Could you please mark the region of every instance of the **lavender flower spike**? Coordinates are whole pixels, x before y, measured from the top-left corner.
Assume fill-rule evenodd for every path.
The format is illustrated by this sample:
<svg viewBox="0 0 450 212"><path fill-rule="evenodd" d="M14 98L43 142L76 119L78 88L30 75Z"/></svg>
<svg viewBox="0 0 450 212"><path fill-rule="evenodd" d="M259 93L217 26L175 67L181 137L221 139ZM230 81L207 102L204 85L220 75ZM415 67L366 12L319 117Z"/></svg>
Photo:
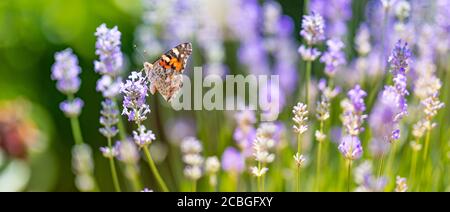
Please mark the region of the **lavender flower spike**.
<svg viewBox="0 0 450 212"><path fill-rule="evenodd" d="M324 27L325 25L323 17L320 14L312 12L311 15L307 15L303 16L302 25L302 29L300 33L301 36L305 39L307 44L310 46L316 44L325 39L324 32Z"/></svg>
<svg viewBox="0 0 450 212"><path fill-rule="evenodd" d="M124 95L122 115L127 115L129 121L133 121L137 124L139 124L147 118L146 116L150 111L149 105L146 104L146 96L148 95L147 90L148 89L147 82L143 76L142 77L142 72L132 72L127 81L121 85L121 91Z"/></svg>
<svg viewBox="0 0 450 212"><path fill-rule="evenodd" d="M97 28L95 35L97 38L96 46L96 50L95 54L99 56L99 60L94 62L95 71L103 75L117 76L119 75L123 65L123 56L120 49L121 45L120 37L121 39L121 34L116 25L113 29L108 29L104 23Z"/></svg>
<svg viewBox="0 0 450 212"><path fill-rule="evenodd" d="M60 103L60 108L68 118L77 117L80 115L82 107L84 106L84 101L78 98L73 99L75 100L67 100Z"/></svg>
<svg viewBox="0 0 450 212"><path fill-rule="evenodd" d="M100 133L104 136L108 138L111 138L118 134L118 130L115 125L119 122L118 115L119 117L119 112L116 108L116 104L111 100L110 99L106 99L101 103L102 105L101 115L100 119L100 123L103 127L99 129Z"/></svg>
<svg viewBox="0 0 450 212"><path fill-rule="evenodd" d="M78 76L81 72L81 69L78 64L78 58L73 53L72 49L68 48L68 49L62 51L55 54L55 62L52 67L52 71L51 76L52 79L57 81L57 89L61 92L67 95L75 94L79 89L81 82Z"/></svg>
<svg viewBox="0 0 450 212"><path fill-rule="evenodd" d="M327 41L328 51L323 54L320 60L323 63L325 63L325 72L328 76L332 77L334 76L336 72L338 67L344 64L345 64L346 61L344 51L343 53L342 48L344 48L344 43L341 41L337 39L332 39L334 40L329 40Z"/></svg>
<svg viewBox="0 0 450 212"><path fill-rule="evenodd" d="M351 160L359 159L362 155L363 150L360 142L359 138L355 136L345 136L344 138L343 136L341 143L338 147L339 151L343 154L346 159Z"/></svg>

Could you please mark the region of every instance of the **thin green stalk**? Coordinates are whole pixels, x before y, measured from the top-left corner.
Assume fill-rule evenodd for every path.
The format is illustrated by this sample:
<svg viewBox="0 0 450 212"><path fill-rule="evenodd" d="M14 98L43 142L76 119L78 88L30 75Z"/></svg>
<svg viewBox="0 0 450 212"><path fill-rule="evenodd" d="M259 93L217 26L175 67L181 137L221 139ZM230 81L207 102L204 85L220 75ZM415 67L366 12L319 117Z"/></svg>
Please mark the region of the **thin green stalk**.
<svg viewBox="0 0 450 212"><path fill-rule="evenodd" d="M140 182L137 169L135 165L129 164L127 164L126 167L127 176L131 182L131 184L133 188L134 191L140 191L142 188L141 182Z"/></svg>
<svg viewBox="0 0 450 212"><path fill-rule="evenodd" d="M114 159L113 157L109 157L109 163L111 171L112 177L113 182L114 186L116 192L121 192L121 190L120 186L116 169ZM108 146L111 150L112 147L112 144L111 139L112 138L108 137Z"/></svg>
<svg viewBox="0 0 450 212"><path fill-rule="evenodd" d="M317 161L316 178L316 187L317 191L320 191L320 176L321 162L322 146L322 142L319 142L318 146Z"/></svg>
<svg viewBox="0 0 450 212"><path fill-rule="evenodd" d="M387 165L387 175L388 177L392 176L392 174L393 170L392 170L395 157L396 149L396 141L393 141L391 145L392 145L391 151L389 157Z"/></svg>
<svg viewBox="0 0 450 212"><path fill-rule="evenodd" d="M72 133L74 138L75 144L79 145L84 143L81 131L79 122L78 117L72 117L70 118ZM66 96L69 101L73 101L74 99L74 98L73 94L70 94Z"/></svg>
<svg viewBox="0 0 450 212"><path fill-rule="evenodd" d="M75 143L75 144L80 145L84 143L83 138L82 136L79 122L78 117L71 117L70 119L72 131Z"/></svg>
<svg viewBox="0 0 450 212"><path fill-rule="evenodd" d="M168 192L169 190L166 185L164 181L160 175L158 170L152 158L149 150L147 149L149 148L144 147L144 152L146 156L148 164L160 187L164 192Z"/></svg>
<svg viewBox="0 0 450 212"><path fill-rule="evenodd" d="M298 164L297 167L298 165L297 172L297 192L301 191L300 190L300 174L301 168ZM297 151L300 156L301 154L301 134L299 133L297 137Z"/></svg>
<svg viewBox="0 0 450 212"><path fill-rule="evenodd" d="M309 90L310 86L311 74L312 61L307 61L306 64L306 75L305 79L306 81L306 85L305 92L306 90L305 99L306 105L309 105Z"/></svg>
<svg viewBox="0 0 450 212"><path fill-rule="evenodd" d="M347 192L350 192L351 178L352 161L353 160L348 160L348 181Z"/></svg>
<svg viewBox="0 0 450 212"><path fill-rule="evenodd" d="M320 174L321 168L322 150L323 146L322 142L324 141L318 141L318 147L317 160L316 177L316 187L317 191L320 191ZM320 133L323 134L323 121L321 121L320 124Z"/></svg>
<svg viewBox="0 0 450 212"><path fill-rule="evenodd" d="M428 160L427 161L428 156L428 152L429 144L430 140L431 130L428 129L426 133L425 144L424 152L423 157L423 161L425 162L424 165L426 165L426 163Z"/></svg>
<svg viewBox="0 0 450 212"><path fill-rule="evenodd" d="M412 154L411 165L409 178L410 180L411 190L413 190L415 185L415 179L417 163L417 151L413 149Z"/></svg>
<svg viewBox="0 0 450 212"><path fill-rule="evenodd" d="M192 180L192 183L191 192L196 192L197 186L197 180Z"/></svg>
<svg viewBox="0 0 450 212"><path fill-rule="evenodd" d="M383 151L380 161L378 171L378 184L380 183L379 181L381 178L382 173L382 169L384 162L385 153Z"/></svg>

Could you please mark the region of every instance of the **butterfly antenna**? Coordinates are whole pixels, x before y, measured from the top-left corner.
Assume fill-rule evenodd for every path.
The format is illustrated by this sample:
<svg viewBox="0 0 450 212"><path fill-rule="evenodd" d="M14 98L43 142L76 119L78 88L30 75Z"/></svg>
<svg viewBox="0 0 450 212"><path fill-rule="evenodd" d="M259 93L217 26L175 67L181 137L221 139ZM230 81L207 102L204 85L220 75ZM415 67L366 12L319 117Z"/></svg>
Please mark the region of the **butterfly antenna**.
<svg viewBox="0 0 450 212"><path fill-rule="evenodd" d="M135 43L134 47L138 55L141 57L142 61L143 61L147 60L145 58L146 55L147 57L147 53L144 49L143 53L139 50L136 44Z"/></svg>

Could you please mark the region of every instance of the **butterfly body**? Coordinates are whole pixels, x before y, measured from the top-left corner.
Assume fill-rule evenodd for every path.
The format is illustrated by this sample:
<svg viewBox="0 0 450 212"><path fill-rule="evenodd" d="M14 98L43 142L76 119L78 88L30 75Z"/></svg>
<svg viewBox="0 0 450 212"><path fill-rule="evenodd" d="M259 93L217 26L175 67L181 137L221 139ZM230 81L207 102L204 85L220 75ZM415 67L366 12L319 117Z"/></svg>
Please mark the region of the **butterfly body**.
<svg viewBox="0 0 450 212"><path fill-rule="evenodd" d="M182 74L186 66L187 61L192 52L192 45L189 43L183 43L173 48L164 54L157 60L152 64L148 63L144 63L144 69L150 82L150 90L152 94L158 92L163 96L166 101L170 102L175 94L180 90L183 84L182 81Z"/></svg>

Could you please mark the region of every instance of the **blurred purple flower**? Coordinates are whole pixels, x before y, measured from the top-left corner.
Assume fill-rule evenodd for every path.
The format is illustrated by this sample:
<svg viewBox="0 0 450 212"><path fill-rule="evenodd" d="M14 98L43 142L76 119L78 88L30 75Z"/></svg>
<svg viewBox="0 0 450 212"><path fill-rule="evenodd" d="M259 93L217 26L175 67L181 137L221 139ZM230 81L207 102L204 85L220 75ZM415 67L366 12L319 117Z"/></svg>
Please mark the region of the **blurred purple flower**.
<svg viewBox="0 0 450 212"><path fill-rule="evenodd" d="M346 136L344 137L343 137L339 146L338 147L339 150L343 155L346 159L351 160L359 159L362 155L363 150L359 138L355 136Z"/></svg>
<svg viewBox="0 0 450 212"><path fill-rule="evenodd" d="M70 118L73 117L77 117L80 115L82 107L84 106L84 102L80 98L76 98L72 100L67 100L60 103L60 110L63 111L66 116Z"/></svg>
<svg viewBox="0 0 450 212"><path fill-rule="evenodd" d="M326 29L326 33L327 37L333 37L342 38L347 31L347 25L346 27L347 21L351 20L352 12L352 4L351 0L330 0L326 1L322 0L311 0L310 5L310 10L316 12L320 14L324 17L326 25L327 25Z"/></svg>
<svg viewBox="0 0 450 212"><path fill-rule="evenodd" d="M222 156L222 166L225 171L237 174L241 173L245 168L245 160L241 153L234 148L232 147L228 147L224 152Z"/></svg>
<svg viewBox="0 0 450 212"><path fill-rule="evenodd" d="M113 158L118 156L119 154L119 153L120 141L116 142L114 146L110 147L100 147L100 151L105 158Z"/></svg>
<svg viewBox="0 0 450 212"><path fill-rule="evenodd" d="M322 56L320 60L323 63L325 63L325 72L328 76L333 77L338 67L346 63L345 55L342 49L344 46L343 42L337 39L327 40L328 51L325 52Z"/></svg>
<svg viewBox="0 0 450 212"><path fill-rule="evenodd" d="M245 157L247 157L251 156L252 152L252 143L256 137L256 131L253 125L256 121L256 117L255 116L254 111L248 110L244 110L235 114L235 118L237 123L237 127L234 132L233 135L234 140L235 140L243 153Z"/></svg>
<svg viewBox="0 0 450 212"><path fill-rule="evenodd" d="M97 38L96 45L96 49L95 53L99 56L99 60L94 62L95 71L103 75L118 76L123 68L123 56L121 50L120 51L121 45L121 33L116 26L111 29L107 29L106 24L102 24L96 29L95 35Z"/></svg>
<svg viewBox="0 0 450 212"><path fill-rule="evenodd" d="M352 103L353 107L357 113L361 113L365 111L366 107L364 101L364 97L368 96L367 95L367 93L363 90L361 88L359 84L358 83L355 87L348 92L348 96L350 100Z"/></svg>
<svg viewBox="0 0 450 212"><path fill-rule="evenodd" d="M313 12L309 15L304 15L302 21L302 30L300 31L300 35L305 39L306 43L310 46L317 44L325 39L324 31L325 25L323 17L318 13Z"/></svg>
<svg viewBox="0 0 450 212"><path fill-rule="evenodd" d="M52 79L57 81L57 89L64 94L68 95L76 93L79 89L81 82L78 76L81 72L81 69L78 64L78 58L73 53L72 49L68 48L68 49L56 53L54 57L55 58L55 62L52 67L52 71L51 76Z"/></svg>
<svg viewBox="0 0 450 212"><path fill-rule="evenodd" d="M149 105L146 104L147 88L148 90L147 82L142 75L142 72L132 72L130 76L129 75L129 80L126 80L126 83L122 83L121 87L121 91L124 95L122 115L127 115L129 121L133 121L139 124L147 118L146 116L150 111Z"/></svg>

